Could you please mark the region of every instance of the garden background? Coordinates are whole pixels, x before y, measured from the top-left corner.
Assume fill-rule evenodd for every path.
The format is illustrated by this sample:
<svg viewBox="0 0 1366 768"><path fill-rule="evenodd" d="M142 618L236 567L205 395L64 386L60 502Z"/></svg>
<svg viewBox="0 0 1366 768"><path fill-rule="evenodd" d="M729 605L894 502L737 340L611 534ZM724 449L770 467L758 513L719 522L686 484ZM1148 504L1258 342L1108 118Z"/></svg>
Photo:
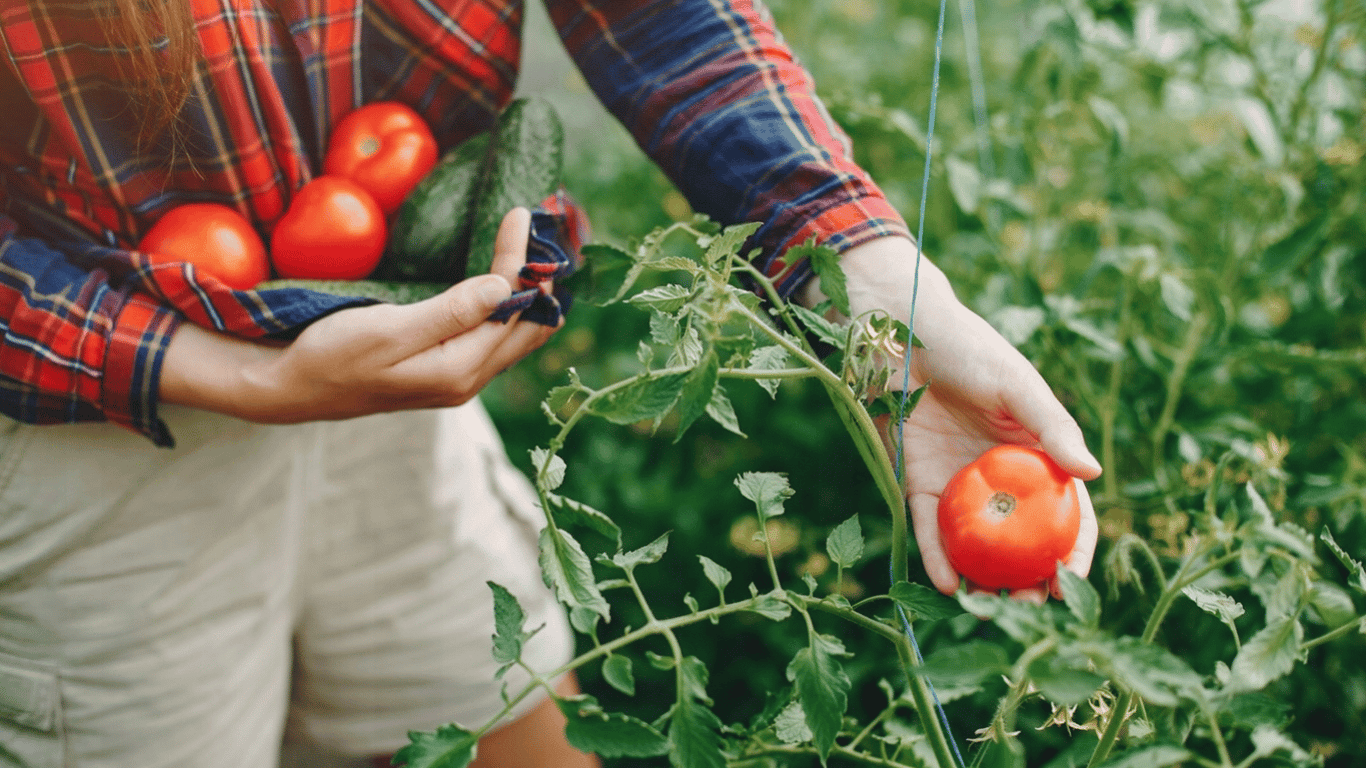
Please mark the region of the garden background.
<svg viewBox="0 0 1366 768"><path fill-rule="evenodd" d="M949 3L924 248L949 275L962 299L991 321L1037 365L1081 424L1106 474L1089 485L1102 526L1091 583L1101 596L1100 629L1116 637L1139 636L1157 598L1153 572L1174 566L1223 521L1269 515L1288 540L1241 548L1237 571L1215 571L1171 608L1153 639L1211 682L1260 629L1293 608L1296 642L1268 650L1267 670L1292 663L1220 710L1220 745L1192 763L1366 765L1366 637L1354 629L1321 643L1309 641L1360 615L1366 600L1351 562L1366 560L1366 108L1366 7L1357 0L1052 0L996 0L975 7L978 58L969 55L973 16ZM887 590L887 524L880 499L826 394L813 382L785 382L775 399L756 386L729 388L746 440L703 418L676 442L668 420L657 430L598 422L580 429L560 452L569 467L560 492L612 515L632 548L672 531L665 560L638 575L653 604L683 608L685 597L716 593L696 564L699 553L732 570L738 584L762 579L765 567L752 506L735 491L737 473L786 472L795 494L767 531L784 576L810 575L825 589L855 599ZM864 163L913 226L919 206L938 4L922 0L772 0L773 15ZM966 743L998 713L1023 643L1017 633L965 614L915 625L954 733L967 757L1005 765L1085 765L1108 701L1098 694L1058 721L1059 708L1031 693L1011 716L1007 749L988 750ZM686 203L587 92L536 6L531 14L522 92L548 98L566 122L565 184L591 215L595 240L628 248L653 229L691 216ZM492 384L485 396L514 460L531 473L530 451L552 435L539 403L572 365L586 381L612 382L638 371L637 345L650 331L640 312L579 304L551 344ZM783 672L806 636L755 615L689 628L680 634L710 671L709 693L722 722L746 721L789 684ZM896 660L884 643L849 632L844 667L854 684L848 716L867 721L887 703L876 681L896 678ZM858 511L869 548L859 566L837 577L824 547L830 528ZM579 677L607 708L657 713L669 705L667 685L656 703L643 661L635 697L626 697L584 666ZM1160 706L1148 706L1120 734L1124 747L1137 748L1171 738ZM1195 742L1215 737L1198 721L1169 724ZM927 583L913 555L910 580ZM1320 535L1326 528L1344 559Z"/></svg>

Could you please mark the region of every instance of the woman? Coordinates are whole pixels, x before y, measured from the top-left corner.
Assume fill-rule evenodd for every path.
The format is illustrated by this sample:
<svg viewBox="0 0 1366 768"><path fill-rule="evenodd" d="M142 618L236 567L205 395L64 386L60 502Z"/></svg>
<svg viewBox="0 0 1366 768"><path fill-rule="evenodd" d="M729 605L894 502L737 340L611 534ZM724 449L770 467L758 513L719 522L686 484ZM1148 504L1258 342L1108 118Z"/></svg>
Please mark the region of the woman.
<svg viewBox="0 0 1366 768"><path fill-rule="evenodd" d="M493 275L470 278L430 301L402 307L333 299L302 291L238 292L180 265L154 266L132 246L165 210L194 199L231 204L267 233L301 185L317 172L332 125L352 109L375 100L403 100L424 115L444 148L486 127L511 95L518 64L521 6L514 0L453 0L441 8L421 0L106 0L83 3L0 0L0 89L6 116L0 136L0 313L7 331L0 352L0 451L0 680L28 695L0 717L0 745L34 765L232 766L273 764L282 737L352 758L392 754L409 728L481 723L501 709L488 651L491 579L515 591L541 630L526 654L537 670L554 669L571 651L568 625L536 576L534 504L473 397L492 376L543 343L555 329L529 322L485 323L525 255L528 212L514 210L503 223ZM785 248L813 237L841 250L854 312L881 308L904 319L917 254L902 220L859 167L762 7L740 0L591 3L550 0L551 19L594 91L698 209L723 222L762 221L753 243L783 292L813 302L820 292L805 262L784 262ZM923 559L934 584L950 592L959 582L940 548L933 512L936 496L956 470L998 441L1038 444L1079 479L1099 474L1077 427L1030 364L956 298L940 271L922 263L912 378L934 383L906 425L908 493ZM480 745L481 761L500 766L589 764L564 743L553 703L529 700ZM1086 573L1096 536L1091 514L1068 567ZM1019 596L1043 600L1045 584Z"/></svg>

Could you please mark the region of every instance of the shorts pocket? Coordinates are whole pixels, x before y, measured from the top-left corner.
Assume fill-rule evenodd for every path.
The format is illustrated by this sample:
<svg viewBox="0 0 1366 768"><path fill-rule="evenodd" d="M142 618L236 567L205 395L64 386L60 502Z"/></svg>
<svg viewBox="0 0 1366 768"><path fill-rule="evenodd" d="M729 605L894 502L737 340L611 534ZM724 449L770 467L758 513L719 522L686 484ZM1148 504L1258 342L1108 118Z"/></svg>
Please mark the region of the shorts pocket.
<svg viewBox="0 0 1366 768"><path fill-rule="evenodd" d="M64 762L59 679L55 671L42 665L0 653L0 766L23 768L61 768Z"/></svg>

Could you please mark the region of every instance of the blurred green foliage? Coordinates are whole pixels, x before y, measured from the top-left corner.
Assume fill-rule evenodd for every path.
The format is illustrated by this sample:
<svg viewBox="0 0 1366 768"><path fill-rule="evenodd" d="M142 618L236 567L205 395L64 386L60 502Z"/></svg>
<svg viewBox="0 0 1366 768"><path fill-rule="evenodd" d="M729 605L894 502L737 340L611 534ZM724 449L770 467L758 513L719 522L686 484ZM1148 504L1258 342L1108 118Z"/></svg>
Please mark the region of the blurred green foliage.
<svg viewBox="0 0 1366 768"><path fill-rule="evenodd" d="M1105 595L1104 624L1115 633L1138 634L1152 598L1129 585L1107 582L1105 563L1120 536L1136 532L1163 558L1174 559L1188 543L1193 515L1217 470L1229 484L1257 482L1277 518L1316 532L1327 525L1348 554L1366 560L1366 64L1366 7L1357 0L1159 0L1002 0L976 8L981 71L967 49L962 7L950 3L924 249L949 274L961 298L992 322L1033 360L1076 416L1107 471L1091 488L1103 529L1091 582ZM787 574L810 573L829 586L835 573L821 553L828 528L858 511L881 510L878 494L820 387L789 381L774 400L756 386L730 388L746 441L704 419L675 444L668 423L655 435L599 422L581 429L561 453L570 466L562 493L614 515L633 547L673 530L664 566L640 573L654 604L667 606L711 590L694 564L702 553L732 570L738 583L761 580L765 561L749 552L752 514L732 483L740 471L786 471L796 492L782 521L790 549L777 560ZM924 154L937 3L920 0L773 0L773 14L868 170L915 226ZM551 434L538 403L570 366L598 386L635 372L637 339L647 333L641 313L580 305L549 346L499 379L485 395L514 460L529 469L528 451ZM555 99L570 128L565 183L590 213L598 241L624 244L689 213L685 201L615 126L573 131L585 96L572 85ZM1366 764L1366 639L1354 634L1311 650L1308 661L1248 702L1285 720L1285 733L1335 767ZM758 619L690 630L685 640L711 670L711 692L723 721L744 720L786 684L782 670L804 639ZM1192 602L1182 602L1165 622L1161 641L1203 675L1232 653L1233 638ZM1031 765L1073 765L1095 736L1044 724L1051 712L1038 703L1021 707L1018 723ZM973 639L1014 648L992 625L954 619L916 625L922 647L929 656ZM868 513L869 556L840 588L850 595L887 589L886 523ZM1005 686L988 683L946 705L959 741L989 721ZM860 684L897 674L884 646L847 637L847 671ZM611 710L621 695L586 673L585 684ZM1251 605L1256 586L1231 584L1222 588ZM876 712L882 693L866 683L855 690ZM1317 577L1346 583L1330 556ZM1218 471L1214 463L1229 450L1238 458ZM632 706L650 699L645 677ZM601 119L584 111L579 126Z"/></svg>

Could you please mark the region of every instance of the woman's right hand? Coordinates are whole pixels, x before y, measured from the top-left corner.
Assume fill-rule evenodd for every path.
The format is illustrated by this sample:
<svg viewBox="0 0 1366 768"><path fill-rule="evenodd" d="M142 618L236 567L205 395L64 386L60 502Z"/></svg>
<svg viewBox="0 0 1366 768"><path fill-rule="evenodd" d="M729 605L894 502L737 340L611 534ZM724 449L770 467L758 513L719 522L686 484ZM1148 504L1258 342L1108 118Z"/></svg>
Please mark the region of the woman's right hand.
<svg viewBox="0 0 1366 768"><path fill-rule="evenodd" d="M388 411L456 405L471 399L495 376L544 343L556 329L533 323L487 321L494 308L511 294L511 287L525 258L530 222L530 212L519 207L506 215L499 230L491 274L468 278L435 297L409 305L380 304L343 310L316 321L285 346L248 341L207 330L187 322L180 325L166 350L160 383L160 402L191 406L265 423L292 423L324 419L340 419Z"/></svg>

